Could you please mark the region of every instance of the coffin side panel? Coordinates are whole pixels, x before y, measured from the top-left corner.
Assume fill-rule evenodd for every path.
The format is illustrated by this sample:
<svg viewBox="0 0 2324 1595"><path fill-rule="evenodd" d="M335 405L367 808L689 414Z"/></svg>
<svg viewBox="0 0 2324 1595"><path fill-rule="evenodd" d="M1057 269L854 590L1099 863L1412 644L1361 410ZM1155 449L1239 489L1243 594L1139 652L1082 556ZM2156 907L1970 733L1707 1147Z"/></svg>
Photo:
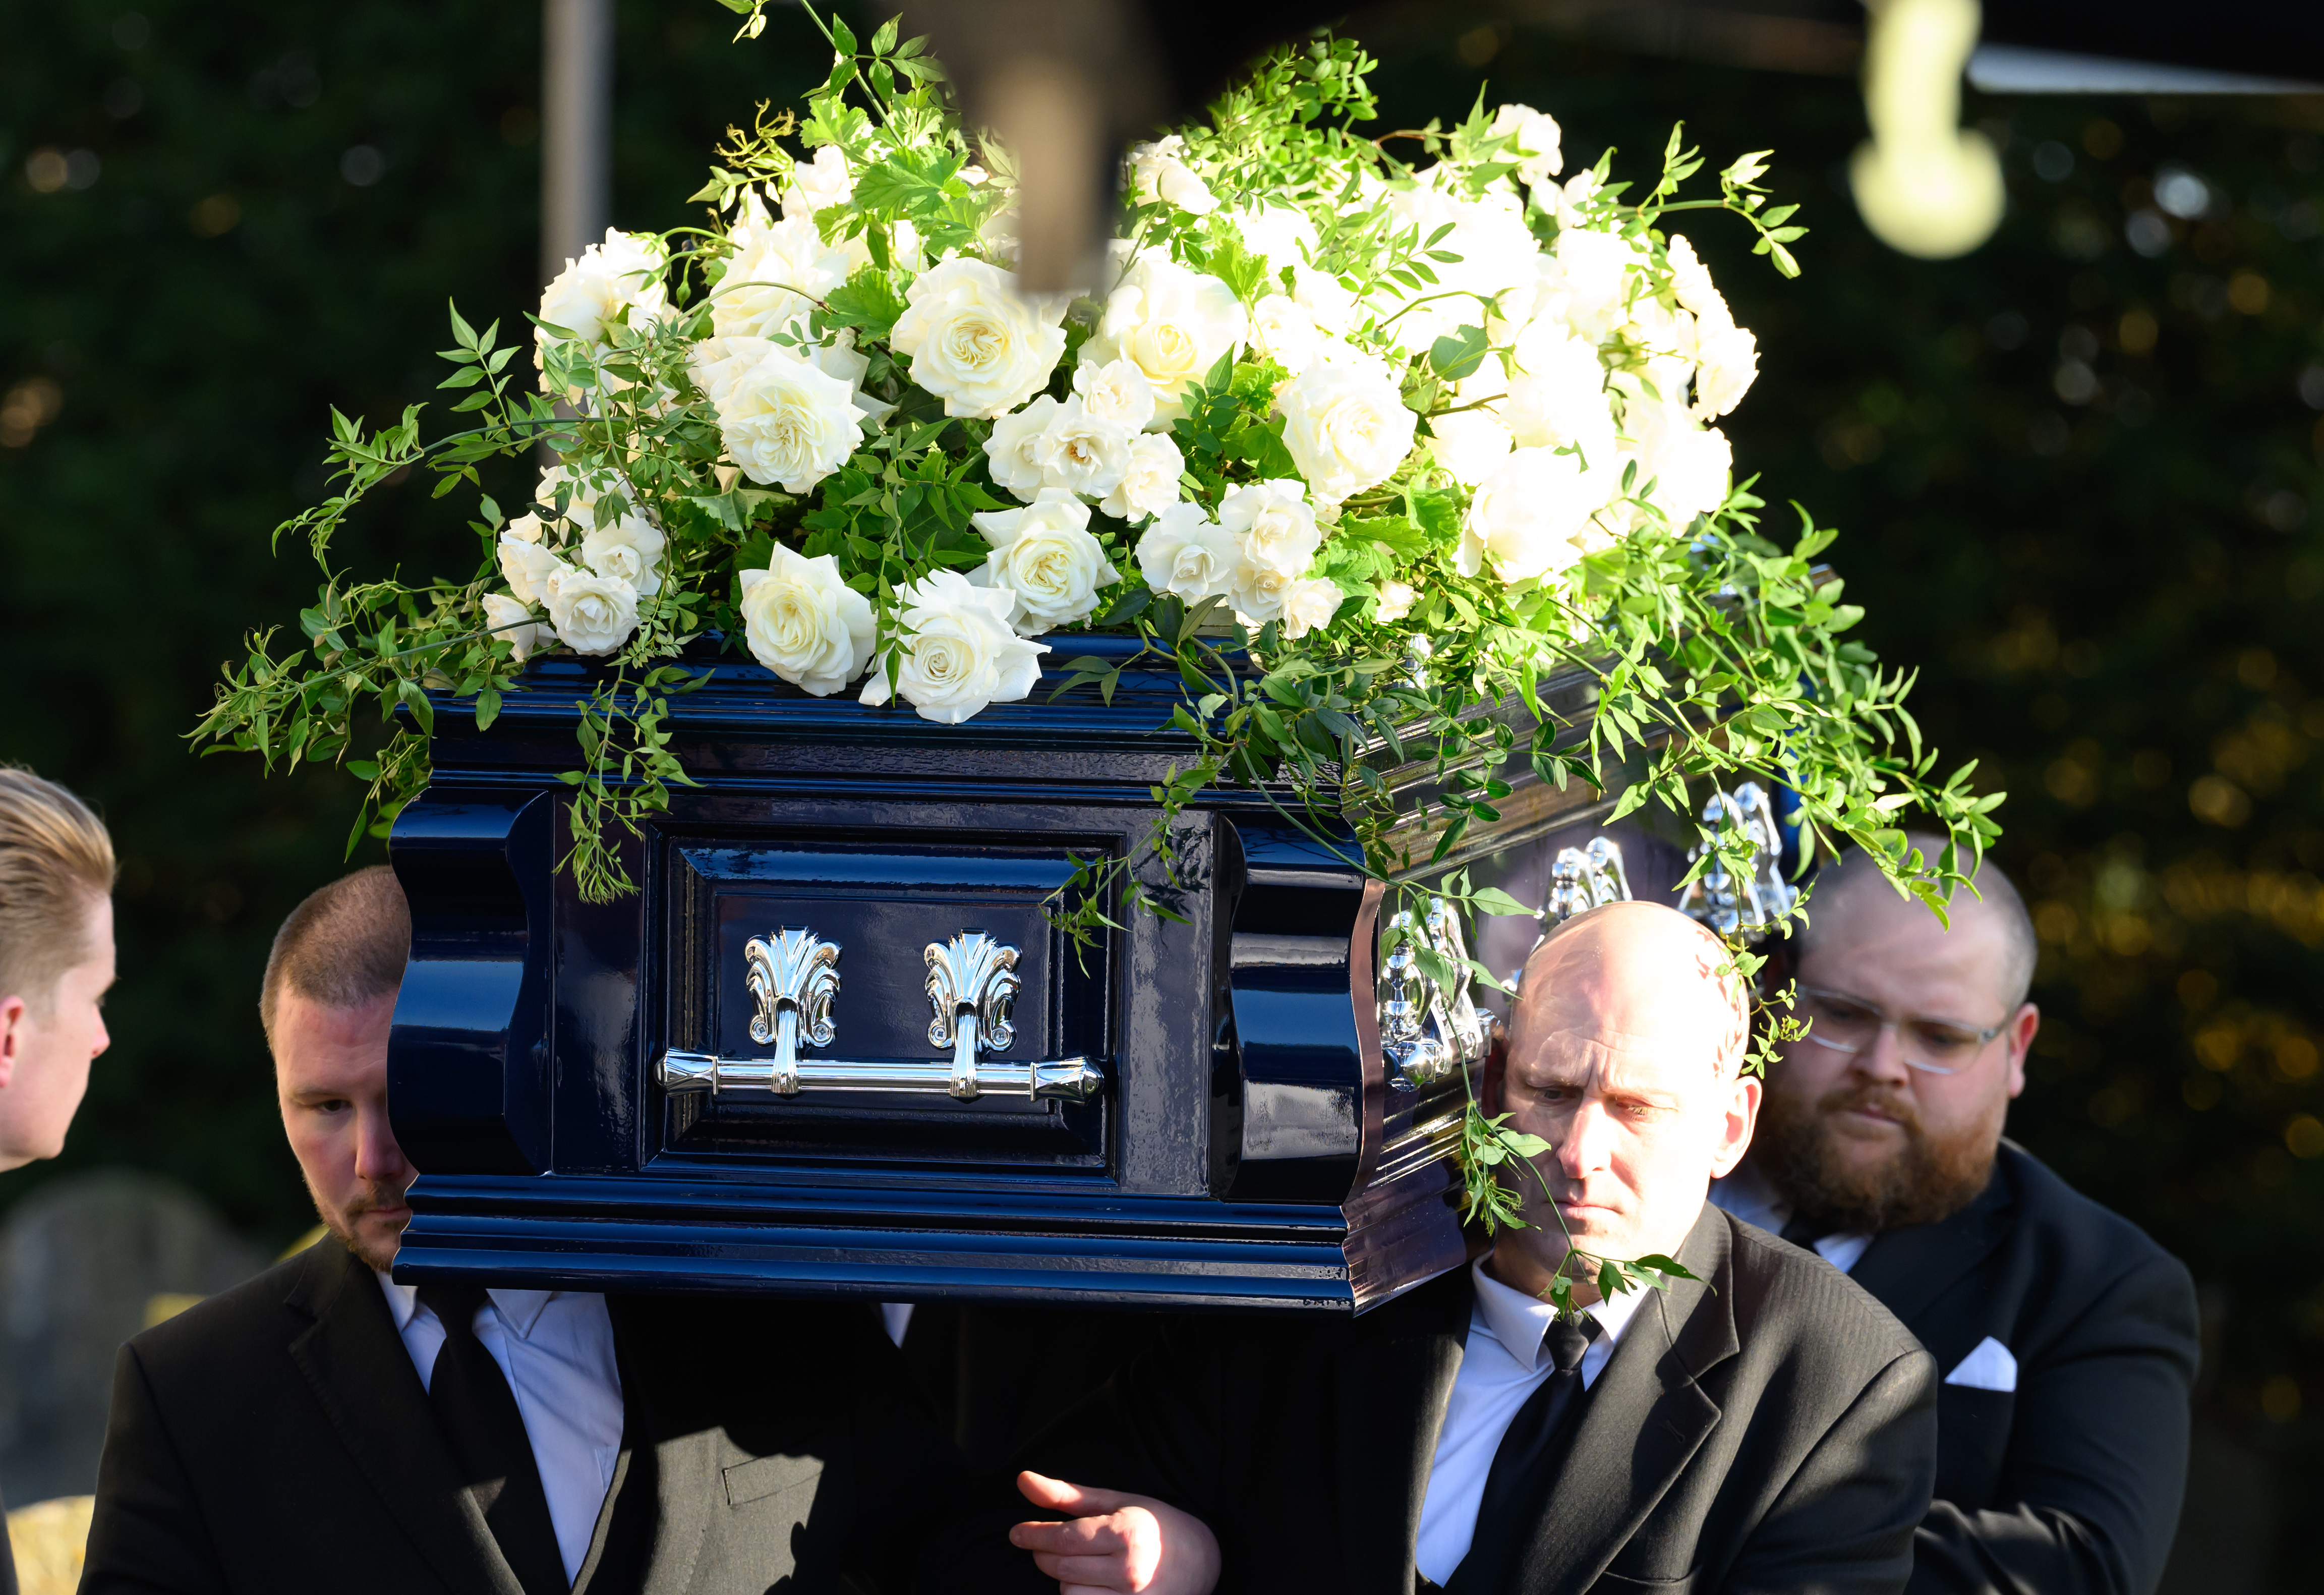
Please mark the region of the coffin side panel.
<svg viewBox="0 0 2324 1595"><path fill-rule="evenodd" d="M548 890L550 872L550 799L541 793L447 793L431 789L397 816L390 856L411 911L413 945L397 1002L389 1051L391 1116L400 1145L420 1167L448 1173L539 1173L551 1162L546 1053Z"/></svg>

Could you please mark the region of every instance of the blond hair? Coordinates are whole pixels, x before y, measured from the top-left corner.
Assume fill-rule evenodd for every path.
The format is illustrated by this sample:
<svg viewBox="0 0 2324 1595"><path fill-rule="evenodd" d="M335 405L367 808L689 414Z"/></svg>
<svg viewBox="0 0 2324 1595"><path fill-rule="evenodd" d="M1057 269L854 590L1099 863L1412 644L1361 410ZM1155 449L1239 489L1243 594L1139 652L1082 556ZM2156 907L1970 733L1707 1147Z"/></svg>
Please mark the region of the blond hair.
<svg viewBox="0 0 2324 1595"><path fill-rule="evenodd" d="M263 980L259 1012L272 1048L283 991L335 1010L358 1007L398 991L408 958L411 936L410 913L404 894L391 867L382 865L357 871L316 890L293 909L275 936Z"/></svg>
<svg viewBox="0 0 2324 1595"><path fill-rule="evenodd" d="M112 844L105 826L74 794L18 765L0 765L0 998L17 996L44 1013L63 973L90 955L90 917L95 900L109 896L117 870Z"/></svg>

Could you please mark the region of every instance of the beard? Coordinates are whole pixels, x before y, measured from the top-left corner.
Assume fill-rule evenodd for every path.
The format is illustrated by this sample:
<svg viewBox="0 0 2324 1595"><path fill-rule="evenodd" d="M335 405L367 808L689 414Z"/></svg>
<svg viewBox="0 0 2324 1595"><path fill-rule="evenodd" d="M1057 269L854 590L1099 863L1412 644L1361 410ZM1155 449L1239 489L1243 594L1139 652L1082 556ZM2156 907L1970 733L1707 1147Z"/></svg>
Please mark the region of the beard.
<svg viewBox="0 0 2324 1595"><path fill-rule="evenodd" d="M1874 1083L1833 1090L1810 1104L1777 1089L1766 1093L1753 1147L1754 1162L1794 1208L1794 1219L1830 1232L1874 1233L1906 1225L1936 1222L1960 1211L1982 1193L1991 1176L2000 1125L1980 1120L1942 1138L1925 1129L1910 1101ZM1871 1164L1846 1157L1837 1114L1867 1107L1893 1117L1904 1135L1904 1146L1893 1155Z"/></svg>
<svg viewBox="0 0 2324 1595"><path fill-rule="evenodd" d="M389 1270L399 1249L402 1224L383 1240L375 1232L367 1238L360 1227L364 1219L380 1211L399 1208L405 1204L402 1188L372 1184L341 1210L336 1211L315 1193L318 1213L327 1229L360 1260L378 1272Z"/></svg>

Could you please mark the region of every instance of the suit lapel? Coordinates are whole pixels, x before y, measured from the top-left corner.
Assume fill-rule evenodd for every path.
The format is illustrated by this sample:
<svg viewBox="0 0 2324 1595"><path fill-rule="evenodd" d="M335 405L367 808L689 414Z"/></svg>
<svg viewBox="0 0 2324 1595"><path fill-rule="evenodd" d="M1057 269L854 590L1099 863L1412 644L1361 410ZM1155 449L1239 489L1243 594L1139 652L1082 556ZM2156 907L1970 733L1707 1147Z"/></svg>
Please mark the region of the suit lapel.
<svg viewBox="0 0 2324 1595"><path fill-rule="evenodd" d="M1574 1595L1593 1584L1674 1481L1720 1418L1720 1408L1698 1386L1702 1375L1739 1350L1731 1305L1733 1283L1726 1215L1707 1203L1678 1258L1698 1279L1676 1282L1640 1305L1590 1393L1578 1427L1519 1565L1523 1595Z"/></svg>
<svg viewBox="0 0 2324 1595"><path fill-rule="evenodd" d="M1984 1191L1967 1207L1939 1222L1909 1226L1882 1233L1874 1240L1849 1276L1917 1333L1915 1319L1950 1286L1979 1264L2008 1234L2015 1196L1998 1157Z"/></svg>
<svg viewBox="0 0 2324 1595"><path fill-rule="evenodd" d="M678 1590L690 1587L715 1507L724 1498L716 1444L722 1431L711 1425L664 1440L664 1429L688 1426L660 1422L654 1380L659 1368L652 1303L610 1294L606 1298L623 1396L624 1426L621 1454L587 1571L576 1583L575 1595L584 1595L584 1584L601 1559L614 1580L608 1587Z"/></svg>
<svg viewBox="0 0 2324 1595"><path fill-rule="evenodd" d="M289 1351L351 1456L389 1511L448 1588L470 1595L524 1595L458 1474L428 1406L426 1394L371 1270L333 1239L315 1245L289 1302L315 1320L290 1343Z"/></svg>
<svg viewBox="0 0 2324 1595"><path fill-rule="evenodd" d="M1473 1299L1473 1285L1465 1267L1360 1320L1358 1329L1334 1360L1335 1461L1348 1590L1360 1595L1411 1595L1414 1586L1414 1549L1437 1438L1462 1360Z"/></svg>

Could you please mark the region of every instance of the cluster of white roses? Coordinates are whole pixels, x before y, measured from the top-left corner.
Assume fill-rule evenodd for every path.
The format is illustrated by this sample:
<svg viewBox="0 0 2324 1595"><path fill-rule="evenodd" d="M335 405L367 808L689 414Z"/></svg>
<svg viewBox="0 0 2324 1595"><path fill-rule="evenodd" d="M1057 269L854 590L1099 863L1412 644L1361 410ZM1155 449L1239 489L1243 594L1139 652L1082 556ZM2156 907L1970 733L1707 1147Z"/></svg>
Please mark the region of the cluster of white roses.
<svg viewBox="0 0 2324 1595"><path fill-rule="evenodd" d="M603 525L596 524L597 493L560 466L541 473L535 509L515 518L499 536L500 566L510 592L484 595L487 626L512 641L519 661L554 641L582 654L603 655L621 646L637 628L639 601L661 591L666 539L663 533L633 508L627 508ZM545 624L534 617L545 611Z"/></svg>
<svg viewBox="0 0 2324 1595"><path fill-rule="evenodd" d="M778 545L767 569L744 572L741 604L750 650L763 666L812 694L832 695L861 678L866 704L899 694L926 717L952 724L1032 689L1046 633L1087 622L1122 573L1092 526L1093 511L1135 530L1135 566L1149 588L1193 602L1223 598L1248 626L1277 622L1291 639L1331 624L1355 592L1317 569L1344 504L1394 479L1416 456L1469 493L1456 568L1514 584L1550 579L1651 515L1677 529L1724 502L1732 459L1714 420L1733 408L1756 374L1756 350L1684 238L1625 237L1592 171L1560 184L1560 129L1549 115L1512 104L1490 122L1513 171L1485 183L1449 161L1395 182L1359 167L1352 192L1435 261L1434 283L1321 270L1318 219L1281 194L1220 200L1194 151L1176 136L1132 151L1128 179L1135 198L1232 228L1265 270L1252 300L1162 249L1117 241L1107 288L1061 399L1050 392L1067 346L1067 299L1031 299L1016 289L1012 213L995 211L972 253L930 261L908 224L890 228L888 263L905 281L888 347L948 416L991 423L983 446L992 483L1023 506L973 516L991 551L980 568L928 574L899 594L883 655L874 607L829 556L810 559ZM854 176L840 150L826 146L767 198L743 191L689 374L715 413L727 462L719 475L804 496L845 465L894 409L863 392L869 363L849 332L816 338L810 313L872 259L865 241L817 222L854 201ZM554 639L585 654L619 648L662 578L663 537L632 509L596 528L588 500L557 471L543 478L542 505L563 499L573 523L528 513L501 535L509 593L486 599L492 622L528 650ZM1204 375L1227 355L1267 359L1285 373L1272 401L1296 475L1227 487L1213 512L1188 495L1187 462L1169 433ZM541 318L572 337L602 345L614 324L673 319L658 241L612 231L549 286ZM1415 364L1462 327L1482 327L1489 349L1425 424L1406 401ZM1421 595L1404 582L1367 587L1378 620L1401 620ZM1320 184L1306 205L1344 208L1350 190ZM1555 218L1553 244L1539 243L1530 212Z"/></svg>

